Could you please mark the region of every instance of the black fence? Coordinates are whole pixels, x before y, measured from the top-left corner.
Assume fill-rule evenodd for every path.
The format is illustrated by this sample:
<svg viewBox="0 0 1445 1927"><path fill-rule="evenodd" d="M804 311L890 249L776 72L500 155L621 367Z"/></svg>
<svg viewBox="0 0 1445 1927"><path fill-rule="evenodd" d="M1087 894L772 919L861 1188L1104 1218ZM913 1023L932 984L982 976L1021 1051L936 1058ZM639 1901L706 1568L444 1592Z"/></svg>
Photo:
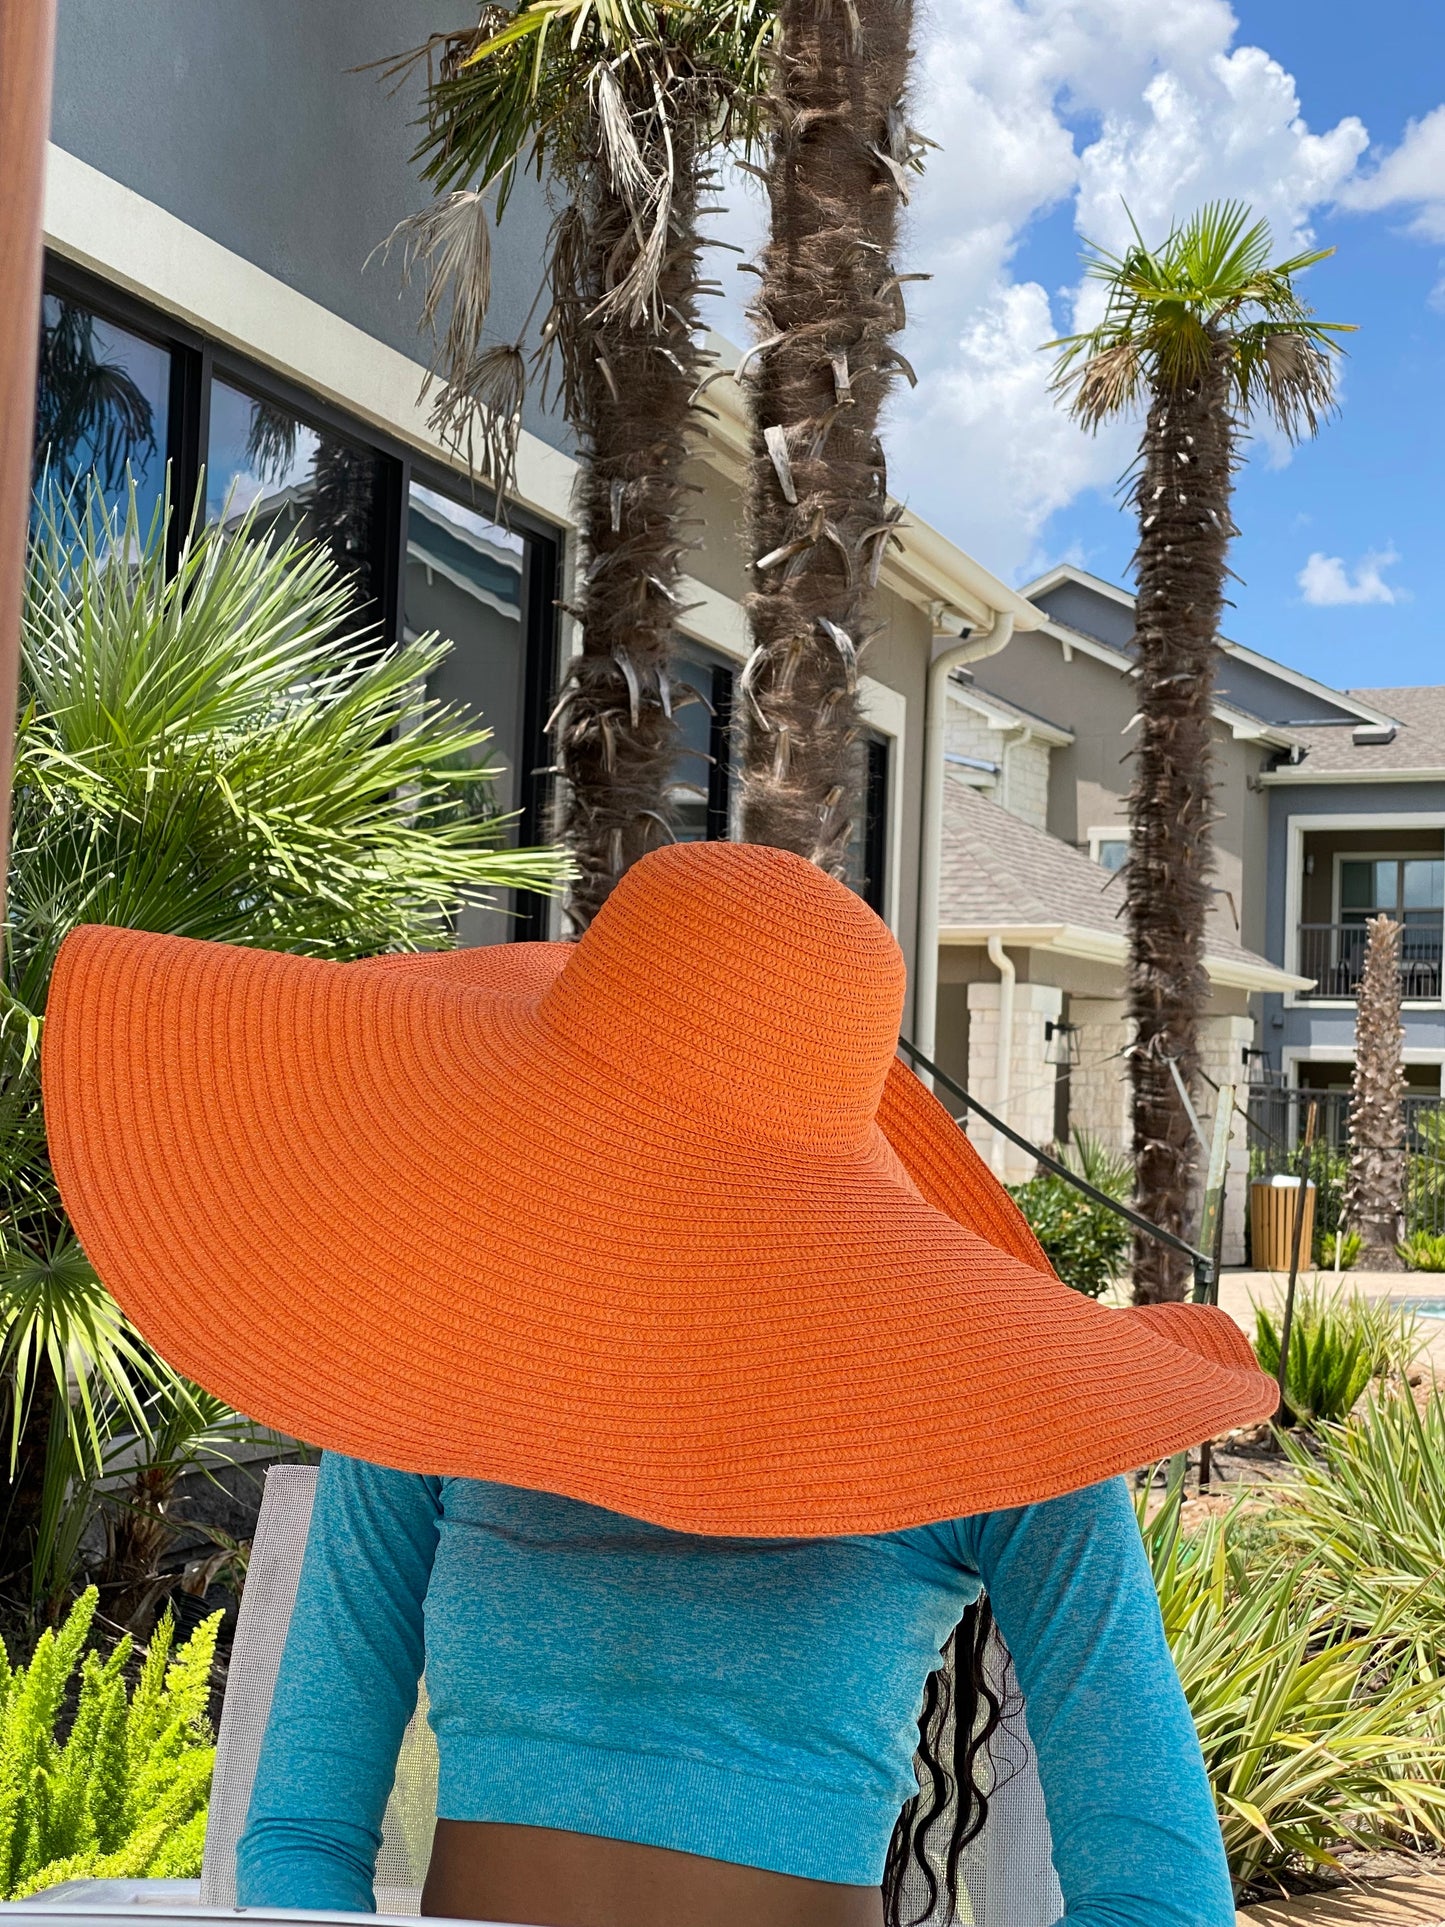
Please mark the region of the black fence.
<svg viewBox="0 0 1445 1927"><path fill-rule="evenodd" d="M1332 1243L1341 1224L1349 1154L1349 1092L1320 1092L1276 1086L1252 1086L1247 1099L1250 1178L1303 1172L1317 1186L1316 1247L1323 1261L1332 1262ZM1403 1106L1407 1171L1404 1210L1404 1235L1445 1233L1445 1099L1434 1094L1407 1096ZM1314 1142L1305 1146L1311 1107L1315 1113Z"/></svg>
<svg viewBox="0 0 1445 1927"><path fill-rule="evenodd" d="M1368 930L1364 922L1345 924L1300 924L1299 929L1299 972L1313 980L1313 989L1301 995L1325 999L1356 999L1363 972ZM1399 973L1402 999L1437 1001L1441 994L1445 939L1439 917L1413 921L1408 917L1401 930Z"/></svg>

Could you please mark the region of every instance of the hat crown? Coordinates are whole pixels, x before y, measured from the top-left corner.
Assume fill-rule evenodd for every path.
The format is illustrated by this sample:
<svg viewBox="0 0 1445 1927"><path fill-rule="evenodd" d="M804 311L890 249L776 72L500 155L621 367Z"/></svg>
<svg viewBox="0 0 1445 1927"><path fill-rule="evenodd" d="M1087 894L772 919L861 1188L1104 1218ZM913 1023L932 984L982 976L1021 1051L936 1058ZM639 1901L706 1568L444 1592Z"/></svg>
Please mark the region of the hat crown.
<svg viewBox="0 0 1445 1927"><path fill-rule="evenodd" d="M669 845L639 860L619 882L541 1004L544 1021L571 1045L665 1095L680 1116L772 1142L854 1147L867 1139L896 1046L905 985L903 956L887 927L851 890L800 857L764 846L709 843Z"/></svg>

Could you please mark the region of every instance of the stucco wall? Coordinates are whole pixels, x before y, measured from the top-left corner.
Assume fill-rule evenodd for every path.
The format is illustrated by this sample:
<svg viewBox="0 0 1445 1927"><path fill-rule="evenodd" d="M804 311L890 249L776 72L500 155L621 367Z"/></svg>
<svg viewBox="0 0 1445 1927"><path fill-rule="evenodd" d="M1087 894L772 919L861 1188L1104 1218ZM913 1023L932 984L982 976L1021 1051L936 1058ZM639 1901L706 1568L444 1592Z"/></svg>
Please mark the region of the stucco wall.
<svg viewBox="0 0 1445 1927"><path fill-rule="evenodd" d="M1360 817L1379 820L1379 830L1329 832L1331 842L1357 837L1376 847L1404 846L1401 837L1418 835L1421 825L1408 825L1408 818L1426 814L1445 819L1445 783L1386 783L1374 784L1287 784L1268 787L1268 867L1270 882L1266 921L1266 955L1283 962L1287 953L1288 875L1291 818L1299 819L1307 835L1311 818ZM1322 1058L1349 1059L1354 1048L1355 1005L1329 1005L1303 1000L1288 1004L1282 995L1265 998L1262 1040L1274 1068L1281 1068L1288 1053L1309 1051ZM1407 1003L1401 1008L1407 1058L1416 1052L1445 1053L1445 1011L1438 1005ZM1431 827L1424 840L1439 849L1442 830ZM1389 828L1392 821L1405 823L1400 831Z"/></svg>
<svg viewBox="0 0 1445 1927"><path fill-rule="evenodd" d="M390 346L424 361L429 351L417 333L418 293L403 290L399 261L365 263L399 220L426 202L429 193L410 163L422 83L418 74L395 94L375 74L350 71L424 41L430 33L476 25L474 0L312 0L280 6L273 0L147 0L143 6L108 0L60 0L53 133L57 143ZM535 294L548 212L541 187L530 177L520 182L496 237L492 321L498 340L515 337ZM568 446L566 424L531 405L526 426L556 446Z"/></svg>

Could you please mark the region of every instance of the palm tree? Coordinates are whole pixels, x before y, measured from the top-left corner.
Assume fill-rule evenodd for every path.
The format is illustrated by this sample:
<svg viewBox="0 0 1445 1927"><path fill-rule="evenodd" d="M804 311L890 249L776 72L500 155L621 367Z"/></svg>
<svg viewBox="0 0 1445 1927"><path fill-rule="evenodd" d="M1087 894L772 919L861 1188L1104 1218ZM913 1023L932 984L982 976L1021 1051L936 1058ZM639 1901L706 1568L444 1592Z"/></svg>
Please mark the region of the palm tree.
<svg viewBox="0 0 1445 1927"><path fill-rule="evenodd" d="M1138 518L1136 629L1139 728L1129 803L1130 842L1124 882L1130 943L1129 1000L1135 1033L1130 1055L1137 1198L1146 1215L1182 1236L1189 1230L1195 1199L1196 1141L1182 1092L1197 1081L1199 1019L1207 994L1203 950L1212 858L1211 699L1230 539L1232 482L1249 421L1262 412L1291 441L1313 434L1332 406L1341 325L1318 322L1295 290L1295 277L1333 252L1315 249L1272 264L1270 230L1239 203L1203 207L1153 250L1140 238L1119 258L1093 248L1088 271L1106 291L1105 317L1094 329L1047 345L1059 351L1053 376L1076 418L1092 431L1143 404L1147 417L1129 496ZM1141 1302L1183 1297L1187 1276L1176 1255L1141 1237L1135 1248L1135 1293Z"/></svg>
<svg viewBox="0 0 1445 1927"><path fill-rule="evenodd" d="M1408 1166L1404 1104L1406 1079L1403 1056L1400 967L1401 925L1382 915L1370 920L1357 1004L1355 1061L1349 1122L1350 1157L1345 1199L1345 1222L1361 1236L1360 1266L1366 1270L1398 1271L1405 1269L1399 1254Z"/></svg>
<svg viewBox="0 0 1445 1927"><path fill-rule="evenodd" d="M903 105L911 56L912 0L779 0L767 184L772 219L752 315L759 338L749 357L754 430L751 489L754 650L743 682L746 710L744 832L749 839L789 848L842 877L861 786L857 660L868 639L869 601L898 513L889 503L878 415L898 371L913 375L891 340L905 321L900 277L892 265L901 208L924 144L907 124Z"/></svg>
<svg viewBox="0 0 1445 1927"><path fill-rule="evenodd" d="M585 559L574 606L582 648L569 664L552 722L565 795L561 828L578 864L567 905L574 926L585 927L627 866L671 834L666 797L678 753L673 706L701 696L672 684L669 669L689 535L685 471L703 416L698 397L709 359L702 345L700 213L719 146L751 131L770 19L761 0L534 0L512 16L489 6L474 33L442 36L391 66L391 73L441 53L428 87L428 122L419 155L439 200L401 226L409 266L425 258L429 276L424 323L449 315L433 372L440 378L432 422L470 461L478 453L500 496L510 487L528 379L556 353L563 409L582 449L577 508ZM529 358L523 341L483 345L490 284L489 195L500 220L520 168L545 169L563 201L548 235L544 272L551 299L538 354Z"/></svg>
<svg viewBox="0 0 1445 1927"><path fill-rule="evenodd" d="M44 1598L64 1533L62 1498L107 1470L107 1433L151 1431L146 1408L163 1376L94 1275L68 1223L45 1156L38 1050L51 967L61 939L76 921L97 921L342 959L389 949L445 945L460 901L495 890L553 887L566 872L558 852L502 848L509 821L491 808L484 725L418 695L447 646L433 637L391 651L347 648L356 591L319 545L196 526L168 574L165 507L142 529L133 488L125 509L108 510L94 476L84 504L50 493L38 512L26 588L6 951L0 986L0 1396L13 1474L0 1528L0 1599Z"/></svg>

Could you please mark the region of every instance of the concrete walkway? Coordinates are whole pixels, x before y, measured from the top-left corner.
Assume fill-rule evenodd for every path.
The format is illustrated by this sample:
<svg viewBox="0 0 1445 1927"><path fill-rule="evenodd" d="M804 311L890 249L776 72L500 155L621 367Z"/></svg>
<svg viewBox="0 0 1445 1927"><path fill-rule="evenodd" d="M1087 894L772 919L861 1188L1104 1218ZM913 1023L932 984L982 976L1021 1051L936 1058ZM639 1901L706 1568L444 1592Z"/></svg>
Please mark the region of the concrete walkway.
<svg viewBox="0 0 1445 1927"><path fill-rule="evenodd" d="M1419 1876L1400 1876L1307 1898L1259 1904L1237 1913L1238 1927L1445 1927L1445 1875L1429 1873Z"/></svg>
<svg viewBox="0 0 1445 1927"><path fill-rule="evenodd" d="M1300 1285L1306 1287L1318 1277L1329 1290L1339 1283L1347 1293L1357 1291L1366 1297L1432 1301L1445 1310L1445 1274L1345 1271L1338 1279L1334 1273L1301 1272ZM1283 1306L1288 1274L1246 1270L1227 1270L1220 1276L1219 1303L1252 1338L1254 1330L1254 1303ZM1420 1330L1427 1343L1418 1362L1432 1366L1437 1375L1445 1380L1445 1316L1421 1317Z"/></svg>

